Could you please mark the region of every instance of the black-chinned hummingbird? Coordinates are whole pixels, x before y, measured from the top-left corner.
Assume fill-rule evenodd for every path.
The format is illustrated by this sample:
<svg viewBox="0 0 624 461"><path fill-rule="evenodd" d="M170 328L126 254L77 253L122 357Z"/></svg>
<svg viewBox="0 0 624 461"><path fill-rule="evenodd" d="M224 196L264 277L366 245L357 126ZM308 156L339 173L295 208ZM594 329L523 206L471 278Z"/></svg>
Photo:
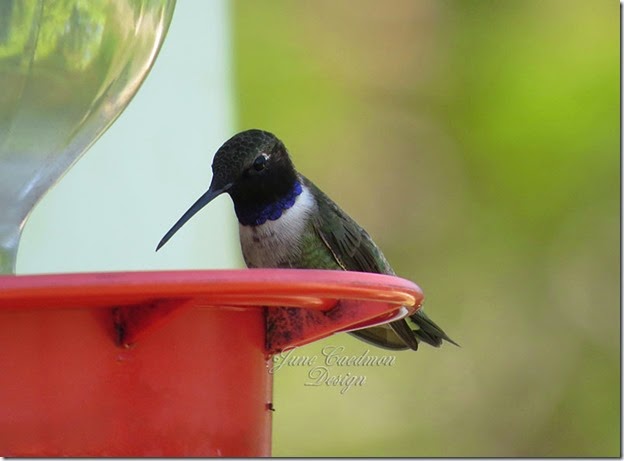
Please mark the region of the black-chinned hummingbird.
<svg viewBox="0 0 624 461"><path fill-rule="evenodd" d="M158 244L157 251L196 213L220 194L227 193L231 196L239 223L240 242L245 263L249 268L284 268L345 270L389 274L395 274L384 256L365 230L344 212L324 193L305 177L296 171L285 145L271 133L256 128L238 133L222 145L215 155L212 166L213 177L209 188L172 227ZM439 347L444 340L457 345L421 309L409 317L386 324L349 332L354 336L374 345L392 350L417 349L420 341Z"/></svg>

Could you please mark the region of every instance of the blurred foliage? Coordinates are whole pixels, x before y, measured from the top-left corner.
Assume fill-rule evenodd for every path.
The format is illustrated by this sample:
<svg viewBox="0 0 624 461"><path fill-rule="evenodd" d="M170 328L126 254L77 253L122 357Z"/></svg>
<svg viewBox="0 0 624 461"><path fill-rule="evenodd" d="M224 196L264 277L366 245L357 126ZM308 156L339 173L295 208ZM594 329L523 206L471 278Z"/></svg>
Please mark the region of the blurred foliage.
<svg viewBox="0 0 624 461"><path fill-rule="evenodd" d="M619 163L619 4L614 1L398 1L266 1L236 0L233 7L236 87L240 129L255 127L275 132L289 147L297 167L331 196L370 232L400 275L417 282L425 290L427 312L462 346L397 353L394 367L339 369L368 376L366 384L341 394L337 388L304 386L309 367L286 367L275 374L274 456L620 456ZM298 349L298 355L319 355L323 346L343 344L350 356L371 348L344 334ZM372 348L370 354L388 354Z"/></svg>

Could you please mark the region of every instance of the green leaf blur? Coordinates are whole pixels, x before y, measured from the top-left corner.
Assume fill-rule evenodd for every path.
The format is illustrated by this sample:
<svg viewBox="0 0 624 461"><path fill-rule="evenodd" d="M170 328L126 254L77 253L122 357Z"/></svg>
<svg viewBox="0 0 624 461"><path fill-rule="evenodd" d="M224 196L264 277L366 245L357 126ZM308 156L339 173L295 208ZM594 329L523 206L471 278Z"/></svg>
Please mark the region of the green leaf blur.
<svg viewBox="0 0 624 461"><path fill-rule="evenodd" d="M620 456L619 161L619 4L614 1L328 1L235 1L233 9L238 129L261 128L274 132L286 143L298 168L324 190L369 231L400 275L416 282L425 290L427 312L462 346L397 353L393 367L338 369L367 377L366 384L343 393L334 386L305 386L310 366L287 366L275 375L274 456ZM324 345L343 345L347 354L389 354L342 334L297 350L298 355L320 356Z"/></svg>

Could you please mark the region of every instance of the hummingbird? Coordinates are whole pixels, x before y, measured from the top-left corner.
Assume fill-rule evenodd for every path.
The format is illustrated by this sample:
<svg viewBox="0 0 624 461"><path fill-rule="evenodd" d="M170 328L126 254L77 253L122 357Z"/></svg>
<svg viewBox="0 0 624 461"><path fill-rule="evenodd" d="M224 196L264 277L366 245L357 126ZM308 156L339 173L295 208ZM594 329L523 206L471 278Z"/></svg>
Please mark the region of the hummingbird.
<svg viewBox="0 0 624 461"><path fill-rule="evenodd" d="M297 171L283 142L271 133L256 128L236 134L222 145L215 154L212 166L213 176L209 188L182 216L164 236L157 246L156 252L195 214L219 195L226 193L231 197L239 224L240 243L245 263L250 268L287 268L345 270L396 275L384 255L365 230L313 183ZM458 345L434 322L421 309L409 316L391 323L348 332L369 344L392 350L418 349L420 341L438 347L445 341Z"/></svg>

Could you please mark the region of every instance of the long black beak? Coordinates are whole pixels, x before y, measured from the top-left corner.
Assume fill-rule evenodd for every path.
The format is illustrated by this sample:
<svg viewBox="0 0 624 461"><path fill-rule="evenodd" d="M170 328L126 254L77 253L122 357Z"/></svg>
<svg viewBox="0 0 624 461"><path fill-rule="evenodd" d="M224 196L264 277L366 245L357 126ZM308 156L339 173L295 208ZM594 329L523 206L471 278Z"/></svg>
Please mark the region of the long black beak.
<svg viewBox="0 0 624 461"><path fill-rule="evenodd" d="M183 215L165 235L157 245L156 250L157 251L164 245L165 245L174 234L192 217L200 210L218 196L228 190L232 186L229 184L220 188L214 188L211 183L209 190L200 197Z"/></svg>

